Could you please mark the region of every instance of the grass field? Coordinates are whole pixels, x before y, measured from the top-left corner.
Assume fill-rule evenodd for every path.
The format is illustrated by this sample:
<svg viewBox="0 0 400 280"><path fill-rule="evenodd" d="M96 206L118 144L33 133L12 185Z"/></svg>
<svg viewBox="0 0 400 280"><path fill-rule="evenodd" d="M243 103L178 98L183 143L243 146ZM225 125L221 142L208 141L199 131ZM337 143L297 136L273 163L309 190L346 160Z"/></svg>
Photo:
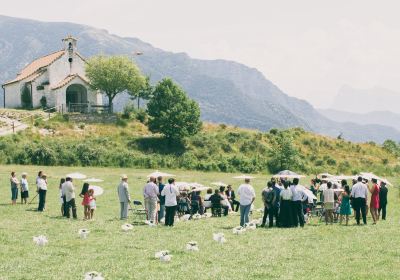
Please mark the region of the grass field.
<svg viewBox="0 0 400 280"><path fill-rule="evenodd" d="M239 224L239 217L214 218L178 223L174 228L139 226L129 233L122 232L120 228L122 222L118 220L119 206L115 190L121 173L128 173L130 188L134 199L142 199L140 195L142 187L149 170L18 166L0 166L0 279L82 279L85 272L93 270L101 272L106 279L400 279L399 193L397 188L389 188L388 219L373 226L354 226L354 220L349 227L336 225L326 226L315 219L303 229L260 229L237 236L232 234L232 228ZM87 175L104 179L99 185L105 188L105 193L98 198L94 221L82 221L83 209L78 198L78 221L60 218L58 184L59 178L72 171L80 171ZM43 169L50 176L46 211L40 214L35 211L37 204L28 206L22 205L10 206L9 172L15 170L19 174L24 171L29 173L31 199L34 194L34 179L38 169ZM206 184L216 180L233 183L236 189L240 182L231 178L235 174L217 173L207 173L166 170L177 175L178 181L195 181ZM257 191L256 208L261 207L260 190L264 187L267 176L258 175L253 184ZM154 252L168 249L173 256L171 263L162 263L154 258ZM40 234L46 235L50 241L46 247L36 247L31 238ZM199 243L200 252L185 252L185 244L193 239ZM214 232L224 232L228 243L221 245L212 240ZM88 228L91 232L87 240L78 239L77 232L80 228ZM77 189L81 189L81 182L76 180ZM261 214L255 213L253 218L258 218ZM398 186L398 181L391 178Z"/></svg>

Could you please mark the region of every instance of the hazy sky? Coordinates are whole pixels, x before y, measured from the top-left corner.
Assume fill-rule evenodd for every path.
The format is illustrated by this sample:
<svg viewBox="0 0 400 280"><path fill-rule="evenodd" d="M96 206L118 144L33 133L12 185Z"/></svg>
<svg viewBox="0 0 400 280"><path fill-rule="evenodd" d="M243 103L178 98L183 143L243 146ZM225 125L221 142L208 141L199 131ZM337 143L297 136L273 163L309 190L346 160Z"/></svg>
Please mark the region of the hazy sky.
<svg viewBox="0 0 400 280"><path fill-rule="evenodd" d="M379 0L277 0L273 1L263 0L246 1L226 0L141 0L69 0L65 1L47 0L0 0L0 14L49 21L67 21L86 24L105 29L117 35L137 37L165 50L188 53L191 57L210 59L220 58L234 60L256 68L288 94L307 100L319 107L328 107L340 87L345 84L358 88L369 88L375 86L380 86L400 92L400 1Z"/></svg>

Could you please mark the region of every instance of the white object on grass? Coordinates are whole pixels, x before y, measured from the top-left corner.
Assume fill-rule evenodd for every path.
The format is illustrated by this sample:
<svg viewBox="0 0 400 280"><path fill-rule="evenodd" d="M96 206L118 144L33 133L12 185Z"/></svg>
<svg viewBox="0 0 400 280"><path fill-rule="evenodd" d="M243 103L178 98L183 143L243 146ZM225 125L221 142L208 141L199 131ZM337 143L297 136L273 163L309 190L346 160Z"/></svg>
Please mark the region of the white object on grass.
<svg viewBox="0 0 400 280"><path fill-rule="evenodd" d="M210 213L205 213L201 216L204 218L208 218L212 217L212 214Z"/></svg>
<svg viewBox="0 0 400 280"><path fill-rule="evenodd" d="M79 229L78 234L81 239L86 239L88 235L90 232L89 230L85 229Z"/></svg>
<svg viewBox="0 0 400 280"><path fill-rule="evenodd" d="M226 240L223 233L213 233L213 239L217 242L221 244L225 243L226 241Z"/></svg>
<svg viewBox="0 0 400 280"><path fill-rule="evenodd" d="M151 227L154 227L158 225L152 221L146 220L145 223L146 224Z"/></svg>
<svg viewBox="0 0 400 280"><path fill-rule="evenodd" d="M160 261L167 262L169 262L171 259L172 255L169 254L169 251L165 250L161 251L155 253L155 257L156 259L160 259Z"/></svg>
<svg viewBox="0 0 400 280"><path fill-rule="evenodd" d="M192 218L194 220L198 220L202 218L203 217L199 214L197 213L193 215Z"/></svg>
<svg viewBox="0 0 400 280"><path fill-rule="evenodd" d="M122 225L121 228L122 230L126 232L131 230L133 229L133 225L131 224L126 223Z"/></svg>
<svg viewBox="0 0 400 280"><path fill-rule="evenodd" d="M101 275L101 273L94 271L89 272L85 273L85 276L84 280L102 280L106 279Z"/></svg>
<svg viewBox="0 0 400 280"><path fill-rule="evenodd" d="M241 235L241 234L245 233L246 229L243 227L240 226L233 228L233 234Z"/></svg>
<svg viewBox="0 0 400 280"><path fill-rule="evenodd" d="M186 245L186 250L191 251L199 251L198 245L196 241L189 241Z"/></svg>
<svg viewBox="0 0 400 280"><path fill-rule="evenodd" d="M182 216L181 216L180 220L183 221L188 221L190 218L190 214L186 214Z"/></svg>
<svg viewBox="0 0 400 280"><path fill-rule="evenodd" d="M45 246L48 242L48 241L47 237L43 235L38 235L40 236L33 237L33 241L37 244L35 245L41 246Z"/></svg>
<svg viewBox="0 0 400 280"><path fill-rule="evenodd" d="M256 225L255 223L246 223L245 226L246 230L255 230L257 226Z"/></svg>

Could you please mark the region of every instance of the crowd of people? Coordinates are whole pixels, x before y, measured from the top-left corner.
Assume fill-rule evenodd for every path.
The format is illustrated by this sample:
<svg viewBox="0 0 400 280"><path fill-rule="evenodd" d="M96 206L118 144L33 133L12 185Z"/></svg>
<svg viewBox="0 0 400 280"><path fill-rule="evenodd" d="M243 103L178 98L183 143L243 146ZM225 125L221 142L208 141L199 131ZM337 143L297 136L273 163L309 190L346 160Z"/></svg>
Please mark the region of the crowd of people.
<svg viewBox="0 0 400 280"><path fill-rule="evenodd" d="M345 179L338 184L327 178L313 179L309 188L305 188L299 185L299 178L273 178L267 182L267 186L261 192L262 201L264 205L262 222L261 227L292 227L304 227L308 216L315 214L322 214L327 225L337 221L341 224L347 225L353 212L357 224L367 224L367 214L369 209L374 225L381 218L386 220L386 211L388 190L385 182L372 178L371 183L361 176L352 180L351 188ZM230 212L240 212L240 225L245 226L249 221L249 215L254 209L254 203L256 196L254 189L250 183L250 178L244 178L244 183L239 186L236 193L231 185L221 186L213 190L209 187L203 198L201 190L193 189L179 189L174 178L169 178L166 184L161 176L159 177L150 177L143 189L143 198L148 222L154 224L163 223L167 226L173 226L175 217L181 217L185 215L190 218L197 214L202 215L210 211L211 215L217 217L226 216ZM61 215L68 218L78 218L75 188L72 178L68 177L60 180L59 193L61 208ZM26 173L22 173L19 181L15 172L11 172L10 182L11 186L11 199L13 206L17 202L19 190L21 194L21 203L27 203L29 196L29 185ZM132 201L129 188L127 175L122 175L117 190L120 206L120 220L128 219L128 211ZM82 199L83 215L85 220L93 219L96 203L96 198L93 190L86 181L79 195ZM47 175L40 170L36 178L36 190L39 201L37 210L41 212L46 209ZM368 203L369 193L371 198Z"/></svg>

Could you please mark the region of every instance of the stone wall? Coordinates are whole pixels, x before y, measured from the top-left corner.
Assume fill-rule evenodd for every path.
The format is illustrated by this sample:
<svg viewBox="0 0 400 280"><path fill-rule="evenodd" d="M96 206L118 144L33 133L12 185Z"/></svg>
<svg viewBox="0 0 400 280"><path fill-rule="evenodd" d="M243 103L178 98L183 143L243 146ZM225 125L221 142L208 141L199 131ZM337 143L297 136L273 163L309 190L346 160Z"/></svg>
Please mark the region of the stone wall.
<svg viewBox="0 0 400 280"><path fill-rule="evenodd" d="M117 119L116 115L106 114L69 114L65 115L68 116L69 120L76 123L116 123Z"/></svg>

